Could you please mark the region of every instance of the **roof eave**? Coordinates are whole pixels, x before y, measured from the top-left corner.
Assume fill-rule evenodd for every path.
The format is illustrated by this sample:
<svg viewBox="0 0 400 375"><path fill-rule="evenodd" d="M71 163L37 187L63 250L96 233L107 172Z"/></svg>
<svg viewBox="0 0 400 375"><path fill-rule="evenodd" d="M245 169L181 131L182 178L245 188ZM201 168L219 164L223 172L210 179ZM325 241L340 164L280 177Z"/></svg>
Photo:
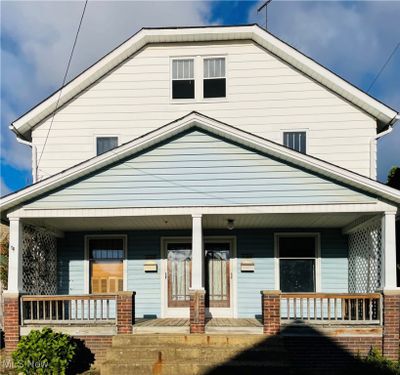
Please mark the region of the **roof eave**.
<svg viewBox="0 0 400 375"><path fill-rule="evenodd" d="M197 126L218 135L224 136L260 151L268 153L281 159L294 163L299 166L359 189L367 193L371 193L398 206L400 205L400 191L394 189L355 173L305 154L298 153L281 145L223 123L196 112L191 112L190 114L163 126L141 137L122 145L110 152L100 155L68 169L15 193L0 199L0 210L4 213L29 200L53 190L86 175L152 146L184 131L193 126Z"/></svg>
<svg viewBox="0 0 400 375"><path fill-rule="evenodd" d="M66 103L84 89L97 80L108 71L123 61L132 54L139 50L149 43L161 43L233 40L249 39L254 41L294 66L298 69L348 100L378 120L384 127L391 122L398 113L391 108L373 98L286 43L266 31L257 25L245 25L241 26L199 27L155 29L142 29L91 66L63 87L52 94L32 109L13 122L13 126L22 134L26 136L30 129L51 115L56 108L57 102L59 107Z"/></svg>

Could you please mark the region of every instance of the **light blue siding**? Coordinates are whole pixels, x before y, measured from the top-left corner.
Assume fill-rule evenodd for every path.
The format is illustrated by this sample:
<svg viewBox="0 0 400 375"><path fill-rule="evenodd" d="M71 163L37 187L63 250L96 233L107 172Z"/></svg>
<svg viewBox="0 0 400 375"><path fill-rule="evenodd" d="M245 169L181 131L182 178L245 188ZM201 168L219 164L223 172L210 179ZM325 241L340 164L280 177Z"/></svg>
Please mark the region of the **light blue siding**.
<svg viewBox="0 0 400 375"><path fill-rule="evenodd" d="M342 235L340 230L326 230L321 233L321 291L328 293L348 293L348 248L347 237L346 235Z"/></svg>
<svg viewBox="0 0 400 375"><path fill-rule="evenodd" d="M239 317L253 317L256 315L261 315L261 296L260 291L268 289L272 290L275 289L274 272L274 239L273 232L266 230L243 230L237 232L237 248L238 264L237 287L238 313ZM247 258L248 256L252 256L255 266L255 272L240 272L240 264L243 258Z"/></svg>
<svg viewBox="0 0 400 375"><path fill-rule="evenodd" d="M237 304L239 317L252 317L261 315L261 299L260 290L275 289L274 268L274 232L299 232L298 230L272 229L242 229L231 231L205 231L204 236L236 236L238 272L237 277ZM127 259L128 289L136 291L136 317L160 316L161 310L161 273L160 268L161 248L161 237L190 236L190 231L124 231L117 234L128 234L128 255ZM321 287L323 292L347 292L348 284L347 236L342 235L340 229L311 229L312 233L319 232L321 237ZM66 233L65 238L59 240L58 247L58 285L60 294L78 294L84 292L84 233ZM240 272L240 264L241 260L250 256L254 259L255 267L255 272ZM143 264L154 257L159 266L157 273L144 273ZM96 234L92 232L86 234Z"/></svg>
<svg viewBox="0 0 400 375"><path fill-rule="evenodd" d="M129 232L128 239L128 262L127 266L128 278L127 286L128 290L132 290L136 291L135 304L135 316L140 317L147 316L160 317L161 309L161 291L160 268L160 234L152 232L138 232ZM158 273L144 273L144 263L150 258L155 258L158 265Z"/></svg>
<svg viewBox="0 0 400 375"><path fill-rule="evenodd" d="M309 204L367 202L373 198L286 163L239 146L199 131L194 131L183 135L137 156L116 164L30 203L28 207L43 208L150 207L187 206L222 206L255 204L259 205L282 204Z"/></svg>
<svg viewBox="0 0 400 375"><path fill-rule="evenodd" d="M64 238L58 240L58 250L57 254L58 270L58 292L61 294L80 294L84 293L84 234L80 233L67 233Z"/></svg>

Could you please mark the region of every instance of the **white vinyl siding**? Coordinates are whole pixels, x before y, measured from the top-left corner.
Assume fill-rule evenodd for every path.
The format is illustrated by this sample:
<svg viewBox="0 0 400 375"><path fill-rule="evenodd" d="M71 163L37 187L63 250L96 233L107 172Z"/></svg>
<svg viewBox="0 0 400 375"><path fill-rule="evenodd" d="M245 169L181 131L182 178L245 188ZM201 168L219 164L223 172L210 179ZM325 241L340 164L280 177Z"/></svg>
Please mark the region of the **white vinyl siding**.
<svg viewBox="0 0 400 375"><path fill-rule="evenodd" d="M193 45L185 44L150 45L93 85L61 109L55 116L46 147L39 165L39 174L41 178L51 175L91 157L95 154L93 138L97 133L113 134L117 128L121 144L145 134L194 110L265 138L282 144L282 132L290 127L292 131L307 129L307 153L364 175L369 175L369 154L370 140L376 133L376 121L355 107L251 42L227 42L223 43ZM227 78L228 99L213 101L171 103L170 85L171 77L171 59L181 56L218 56L222 50L229 60L229 70ZM47 135L51 118L33 129L32 137L40 155Z"/></svg>

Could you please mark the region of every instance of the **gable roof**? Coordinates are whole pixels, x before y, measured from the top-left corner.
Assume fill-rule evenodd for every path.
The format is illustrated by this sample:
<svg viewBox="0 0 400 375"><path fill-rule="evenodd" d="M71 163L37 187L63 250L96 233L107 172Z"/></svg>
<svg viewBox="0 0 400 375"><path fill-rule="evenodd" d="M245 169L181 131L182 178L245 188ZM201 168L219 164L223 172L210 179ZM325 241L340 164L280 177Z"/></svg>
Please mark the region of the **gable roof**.
<svg viewBox="0 0 400 375"><path fill-rule="evenodd" d="M216 41L243 40L251 40L313 79L352 103L378 120L378 130L382 130L385 126L394 122L397 112L359 89L270 33L255 24L239 26L215 26L171 28L144 28L135 34L68 83L12 123L15 130L19 133L26 136L30 129L47 117L93 83L130 56L148 44L155 43L170 43Z"/></svg>
<svg viewBox="0 0 400 375"><path fill-rule="evenodd" d="M282 160L316 173L364 192L375 195L394 203L400 206L400 191L363 176L311 156L297 152L291 149L279 144L244 131L206 116L197 112L192 112L185 116L103 154L92 158L26 188L4 197L0 201L0 209L4 215L10 209L33 199L43 194L53 190L124 159L130 156L147 149L190 129L195 127L249 148L265 153Z"/></svg>

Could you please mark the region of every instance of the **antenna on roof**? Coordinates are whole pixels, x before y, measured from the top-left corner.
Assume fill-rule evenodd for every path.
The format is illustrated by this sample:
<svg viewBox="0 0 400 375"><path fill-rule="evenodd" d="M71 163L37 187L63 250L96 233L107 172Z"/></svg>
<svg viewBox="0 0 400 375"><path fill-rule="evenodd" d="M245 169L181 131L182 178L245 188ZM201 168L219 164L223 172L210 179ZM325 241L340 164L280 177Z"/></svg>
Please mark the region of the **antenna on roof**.
<svg viewBox="0 0 400 375"><path fill-rule="evenodd" d="M259 13L264 7L265 9L265 30L269 29L267 28L268 14L268 7L269 3L273 0L268 0L264 2L262 6L261 6L257 9L257 13Z"/></svg>

